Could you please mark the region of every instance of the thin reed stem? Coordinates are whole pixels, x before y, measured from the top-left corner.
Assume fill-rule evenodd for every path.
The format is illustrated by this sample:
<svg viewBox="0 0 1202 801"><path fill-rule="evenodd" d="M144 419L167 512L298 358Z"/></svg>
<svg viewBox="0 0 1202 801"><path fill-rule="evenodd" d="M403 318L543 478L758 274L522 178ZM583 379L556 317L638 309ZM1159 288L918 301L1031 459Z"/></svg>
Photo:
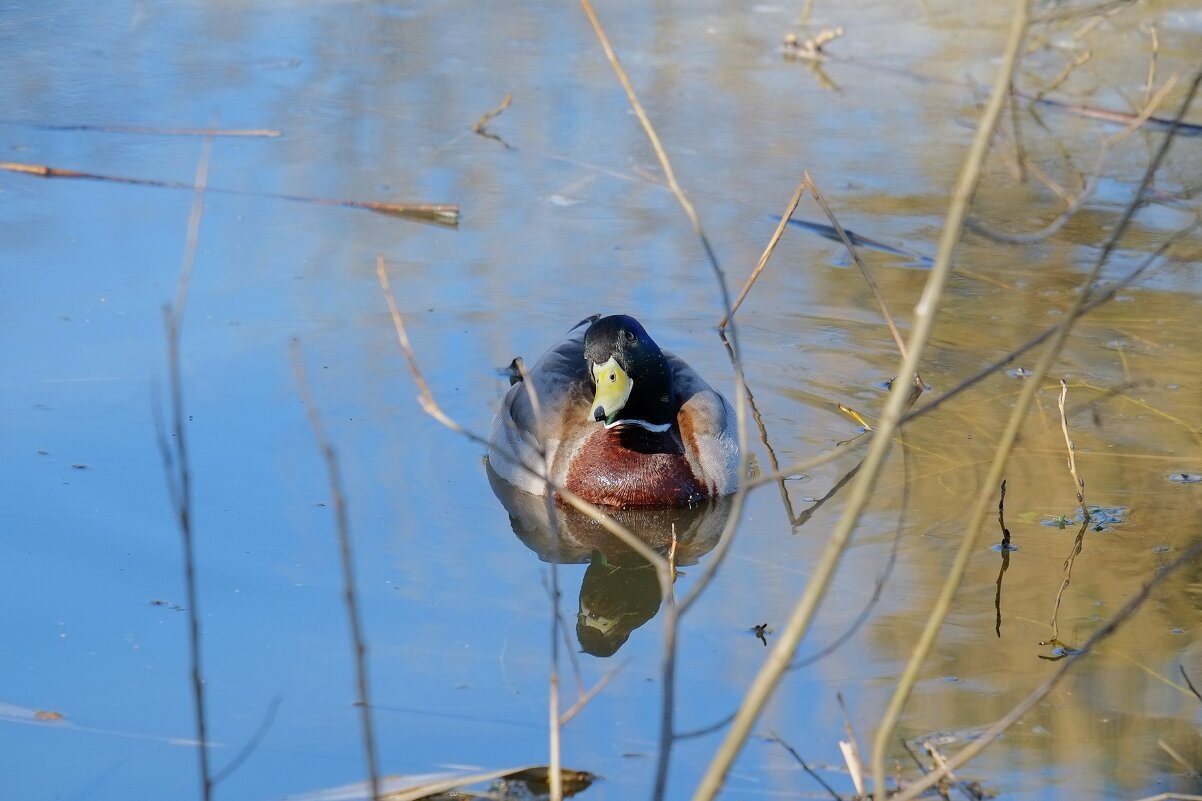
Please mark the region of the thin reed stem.
<svg viewBox="0 0 1202 801"><path fill-rule="evenodd" d="M861 469L851 489L846 508L816 566L804 592L743 701L730 731L710 764L694 797L695 801L707 801L716 795L756 720L790 662L795 649L804 636L827 589L861 513L870 496L910 392L910 377L915 375L934 323L938 304L951 270L951 259L962 230L968 206L977 185L988 146L1002 108L1025 27L1027 0L1020 0L1004 63L955 189L935 261L916 310L907 353L896 380L893 385ZM875 790L884 797L883 762L879 772L874 758Z"/></svg>
<svg viewBox="0 0 1202 801"><path fill-rule="evenodd" d="M210 187L207 192L238 196L265 198L317 205L365 210L415 221L456 228L459 220L459 207L453 204L405 203L335 199L275 193L256 190L241 190ZM206 190L202 186L175 181L136 178L85 172L37 164L14 162L0 162L0 171L11 172L45 178L77 179L174 190Z"/></svg>
<svg viewBox="0 0 1202 801"><path fill-rule="evenodd" d="M804 174L799 182L767 245L761 255L755 267L747 279L730 309L724 315L718 326L719 330L724 330L727 326L730 319L736 312L765 267L790 220L806 188L810 183L808 174Z"/></svg>
<svg viewBox="0 0 1202 801"><path fill-rule="evenodd" d="M885 321L902 359L906 358L906 347L877 284L871 273L810 175L807 170L805 174L805 182L809 187L816 201L823 210L835 231L852 257L871 292Z"/></svg>
<svg viewBox="0 0 1202 801"><path fill-rule="evenodd" d="M356 675L357 706L360 712L361 733L373 801L380 798L380 786L368 680L367 651L358 603L352 546L346 501L336 451L328 438L316 402L311 394L298 340L293 339L291 345L294 375L319 450L325 463L335 518L343 580L343 597L349 624Z"/></svg>
<svg viewBox="0 0 1202 801"><path fill-rule="evenodd" d="M1075 446L1070 436L1065 408L1065 402L1068 390L1068 384L1064 379L1060 379L1061 392L1058 398L1058 406L1062 431L1068 452L1068 466L1073 479L1076 498L1081 509L1084 520L1087 524L1090 518L1084 495L1084 481L1078 473L1075 458Z"/></svg>
<svg viewBox="0 0 1202 801"><path fill-rule="evenodd" d="M445 413L437 402L418 364L388 279L383 256L377 256L377 275L401 349L407 361L411 374L419 388L418 402L425 412L447 428L488 449L490 445L486 438L464 428ZM549 491L554 490L560 501L566 503L596 522L651 564L656 570L662 593L666 596L672 581L666 560L661 555L599 508L576 495L566 488L555 485L544 473L530 465L522 463L516 466L545 482Z"/></svg>
<svg viewBox="0 0 1202 801"><path fill-rule="evenodd" d="M679 185L670 161L656 131L638 98L629 77L616 55L590 1L581 0L582 6L615 73L658 158L672 192L689 219L702 246L717 283L728 326L719 333L725 341L727 329L731 338L726 342L734 353L735 389L735 405L739 454L736 472L739 482L732 499L729 516L717 544L688 596L677 606L670 586L663 588L665 607L664 617L663 696L661 731L653 798L662 799L665 793L670 750L673 737L674 679L678 621L715 576L729 550L740 519L747 491L746 476L749 462L745 384L735 324L731 315L731 297L720 265L693 205Z"/></svg>
<svg viewBox="0 0 1202 801"><path fill-rule="evenodd" d="M1202 553L1202 540L1188 548L1175 560L1162 568L1112 617L1107 621L1076 650L1060 661L1050 676L1008 713L979 735L969 744L939 767L891 796L891 801L910 801L945 779L951 772L965 764L991 744L1044 698L1056 686L1069 670L1118 629L1147 599L1152 591L1183 565L1189 564Z"/></svg>
<svg viewBox="0 0 1202 801"><path fill-rule="evenodd" d="M994 459L975 500L962 542L942 589L877 731L873 756L875 791L883 795L886 791L884 780L885 752L898 718L951 605L975 545L992 498L992 488L997 485L1004 471L1011 450L1035 393L1053 361L1058 357L1070 332L1088 303L1089 291L1126 229L1174 138L1175 128L1166 136L1145 172L1140 184L1119 223L1104 246L1089 275L1083 280L1075 301L1024 385L995 451ZM1015 53L1021 40L1027 12L1026 0L1022 0L1012 31ZM1190 105L1202 79L1200 70L1178 112L1177 119L1181 119ZM1012 70L1013 64L1008 57L1009 65L1004 71Z"/></svg>

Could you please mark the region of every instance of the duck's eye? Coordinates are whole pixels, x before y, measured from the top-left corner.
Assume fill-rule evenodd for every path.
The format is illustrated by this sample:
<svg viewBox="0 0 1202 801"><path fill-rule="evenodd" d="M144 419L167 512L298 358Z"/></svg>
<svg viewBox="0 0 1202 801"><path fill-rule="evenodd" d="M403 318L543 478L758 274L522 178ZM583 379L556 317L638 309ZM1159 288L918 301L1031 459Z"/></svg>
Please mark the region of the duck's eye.
<svg viewBox="0 0 1202 801"><path fill-rule="evenodd" d="M625 331L625 338L628 343L634 344L637 338L635 334L630 331Z"/></svg>
<svg viewBox="0 0 1202 801"><path fill-rule="evenodd" d="M616 377L617 378L615 373L611 372L608 377L608 379L611 383L616 381Z"/></svg>

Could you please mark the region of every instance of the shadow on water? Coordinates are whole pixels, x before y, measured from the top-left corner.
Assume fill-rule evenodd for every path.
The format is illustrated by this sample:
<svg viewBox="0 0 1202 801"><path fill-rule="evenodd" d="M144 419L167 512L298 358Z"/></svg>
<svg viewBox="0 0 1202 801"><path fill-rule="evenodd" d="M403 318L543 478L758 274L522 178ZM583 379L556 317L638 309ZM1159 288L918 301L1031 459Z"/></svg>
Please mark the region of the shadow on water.
<svg viewBox="0 0 1202 801"><path fill-rule="evenodd" d="M544 562L563 564L588 564L580 587L576 634L582 649L595 657L609 657L618 651L633 631L651 620L659 610L662 598L654 567L588 516L575 509L558 503L553 506L555 518L552 522L544 498L517 490L487 467L490 486L507 511L512 529L519 539ZM715 499L691 507L660 509L639 508L610 510L611 517L665 557L676 533L675 566L693 565L716 546L729 514L732 500L728 497Z"/></svg>

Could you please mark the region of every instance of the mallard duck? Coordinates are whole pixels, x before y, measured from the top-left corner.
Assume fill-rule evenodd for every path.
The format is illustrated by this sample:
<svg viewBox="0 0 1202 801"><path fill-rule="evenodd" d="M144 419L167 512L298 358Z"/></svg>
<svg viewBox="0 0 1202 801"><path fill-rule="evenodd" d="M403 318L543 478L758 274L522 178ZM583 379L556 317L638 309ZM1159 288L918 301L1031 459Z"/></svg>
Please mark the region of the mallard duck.
<svg viewBox="0 0 1202 801"><path fill-rule="evenodd" d="M737 485L738 450L734 412L729 403L680 358L660 348L634 317L618 315L589 317L571 329L565 340L548 351L521 380L515 379L500 405L489 436L489 462L496 474L519 489L535 495L545 494L539 443L544 447L549 481L595 504L619 507L681 507L733 492ZM531 388L537 398L537 405L530 400Z"/></svg>

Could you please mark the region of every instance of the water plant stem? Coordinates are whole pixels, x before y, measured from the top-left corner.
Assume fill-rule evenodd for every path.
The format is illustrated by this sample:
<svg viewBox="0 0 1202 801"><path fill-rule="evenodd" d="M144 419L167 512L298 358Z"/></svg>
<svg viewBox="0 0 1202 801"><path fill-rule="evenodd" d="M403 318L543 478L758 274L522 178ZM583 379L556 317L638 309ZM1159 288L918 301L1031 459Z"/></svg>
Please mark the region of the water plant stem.
<svg viewBox="0 0 1202 801"><path fill-rule="evenodd" d="M372 801L376 801L381 795L368 679L367 652L357 597L357 589L347 507L337 454L326 433L317 405L310 391L298 340L293 339L291 343L294 375L317 444L325 464L335 519L343 581L343 598L348 619L356 676L357 707L360 713L361 733Z"/></svg>
<svg viewBox="0 0 1202 801"><path fill-rule="evenodd" d="M1051 364L1059 355L1070 332L1088 304L1089 292L1138 207L1142 204L1144 195L1175 136L1171 129L1145 171L1141 182L1120 221L1105 244L1091 271L1082 282L1073 305L1059 326L1024 385L995 451L994 459L975 500L961 545L935 604L877 731L874 741L873 764L875 791L883 797L886 791L884 770L885 752L891 739L896 722L946 616L977 540L992 497L992 488L997 485L1005 468L1009 455L1032 400ZM1014 60L1024 32L1028 1L1020 0L1011 32L1011 44L1003 70L1008 74L1013 70ZM1178 112L1178 122L1191 104L1202 78L1200 70ZM993 102L1004 87L995 87Z"/></svg>
<svg viewBox="0 0 1202 801"><path fill-rule="evenodd" d="M897 376L907 378L895 381L861 469L851 489L844 512L814 568L814 572L763 666L746 694L729 732L707 769L694 796L695 801L708 801L718 793L730 768L810 624L871 493L910 392L909 377L915 375L935 320L937 307L950 272L953 251L962 230L969 202L977 185L991 136L1001 111L1025 27L1027 0L1018 2L1006 55L993 93L959 177L941 237L938 253L917 308L907 352ZM884 794L883 761L878 764L874 748L874 775L877 793Z"/></svg>

